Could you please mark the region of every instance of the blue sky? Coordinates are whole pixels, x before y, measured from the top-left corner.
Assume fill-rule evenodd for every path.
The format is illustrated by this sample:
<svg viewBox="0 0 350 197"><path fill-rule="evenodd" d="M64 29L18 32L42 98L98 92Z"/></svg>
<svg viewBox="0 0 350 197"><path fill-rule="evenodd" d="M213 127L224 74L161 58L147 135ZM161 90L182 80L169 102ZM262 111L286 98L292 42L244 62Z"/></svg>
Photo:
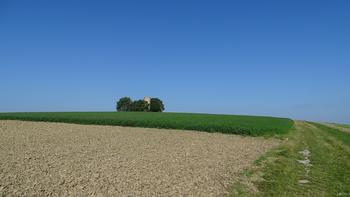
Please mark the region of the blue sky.
<svg viewBox="0 0 350 197"><path fill-rule="evenodd" d="M193 1L189 0L179 1L76 1L15 1L0 1L0 111L114 111L116 99L125 96L138 99L146 95L161 98L166 106L166 111L261 115L279 116L318 121L328 121L350 123L350 1L343 0L327 1L259 1Z"/></svg>

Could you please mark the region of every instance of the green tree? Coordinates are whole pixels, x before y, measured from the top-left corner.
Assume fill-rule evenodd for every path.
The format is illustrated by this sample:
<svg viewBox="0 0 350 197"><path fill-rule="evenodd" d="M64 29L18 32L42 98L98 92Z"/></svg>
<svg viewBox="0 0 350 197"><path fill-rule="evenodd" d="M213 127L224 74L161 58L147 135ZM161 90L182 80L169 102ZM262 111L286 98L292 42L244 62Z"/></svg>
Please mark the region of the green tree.
<svg viewBox="0 0 350 197"><path fill-rule="evenodd" d="M149 111L149 106L147 102L143 100L136 100L138 101L134 101L131 106L131 111Z"/></svg>
<svg viewBox="0 0 350 197"><path fill-rule="evenodd" d="M131 111L131 107L133 103L131 99L128 97L122 97L122 99L121 97L117 103L117 108L116 106L117 111Z"/></svg>
<svg viewBox="0 0 350 197"><path fill-rule="evenodd" d="M165 109L164 106L163 102L158 98L151 98L150 105L150 111L155 112L161 112Z"/></svg>

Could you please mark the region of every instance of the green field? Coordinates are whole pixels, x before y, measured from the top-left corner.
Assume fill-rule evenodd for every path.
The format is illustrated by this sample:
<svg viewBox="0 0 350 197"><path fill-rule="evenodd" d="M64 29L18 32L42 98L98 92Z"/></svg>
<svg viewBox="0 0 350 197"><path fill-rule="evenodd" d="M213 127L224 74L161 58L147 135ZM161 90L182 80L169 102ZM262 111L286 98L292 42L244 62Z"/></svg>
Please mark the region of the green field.
<svg viewBox="0 0 350 197"><path fill-rule="evenodd" d="M45 121L52 122L59 122L85 124L111 125L139 127L177 129L205 131L208 132L216 132L232 134L236 134L258 136L268 136L288 133L288 131L293 125L292 119L268 117L254 116L223 115L205 114L181 113L167 113L137 112L32 112L30 113L0 113L0 119L15 120Z"/></svg>

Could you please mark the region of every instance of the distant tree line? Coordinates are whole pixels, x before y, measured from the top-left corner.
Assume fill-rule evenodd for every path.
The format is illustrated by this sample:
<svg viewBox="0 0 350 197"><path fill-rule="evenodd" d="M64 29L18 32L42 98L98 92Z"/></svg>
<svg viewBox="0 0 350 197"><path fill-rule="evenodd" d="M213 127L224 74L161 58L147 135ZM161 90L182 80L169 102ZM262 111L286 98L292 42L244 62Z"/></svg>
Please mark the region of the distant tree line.
<svg viewBox="0 0 350 197"><path fill-rule="evenodd" d="M151 98L149 103L148 101L142 100L143 99L133 101L128 97L123 97L119 99L116 104L116 110L119 111L125 111L123 112L131 111L150 112L161 112L165 109L164 106L163 102L158 98Z"/></svg>

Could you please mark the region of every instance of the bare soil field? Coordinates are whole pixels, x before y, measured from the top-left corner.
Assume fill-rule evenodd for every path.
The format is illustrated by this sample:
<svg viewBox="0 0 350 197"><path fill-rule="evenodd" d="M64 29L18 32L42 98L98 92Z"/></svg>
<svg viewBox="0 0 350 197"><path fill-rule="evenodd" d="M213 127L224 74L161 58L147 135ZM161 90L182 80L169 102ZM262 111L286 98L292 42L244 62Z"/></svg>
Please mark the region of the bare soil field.
<svg viewBox="0 0 350 197"><path fill-rule="evenodd" d="M72 196L88 196L93 195L112 196L224 196L228 194L231 186L240 172L248 167L262 154L270 148L278 144L278 140L213 133L159 129L150 129L130 127L83 125L71 124L17 121L0 121L0 195L6 195L29 196L33 195Z"/></svg>

